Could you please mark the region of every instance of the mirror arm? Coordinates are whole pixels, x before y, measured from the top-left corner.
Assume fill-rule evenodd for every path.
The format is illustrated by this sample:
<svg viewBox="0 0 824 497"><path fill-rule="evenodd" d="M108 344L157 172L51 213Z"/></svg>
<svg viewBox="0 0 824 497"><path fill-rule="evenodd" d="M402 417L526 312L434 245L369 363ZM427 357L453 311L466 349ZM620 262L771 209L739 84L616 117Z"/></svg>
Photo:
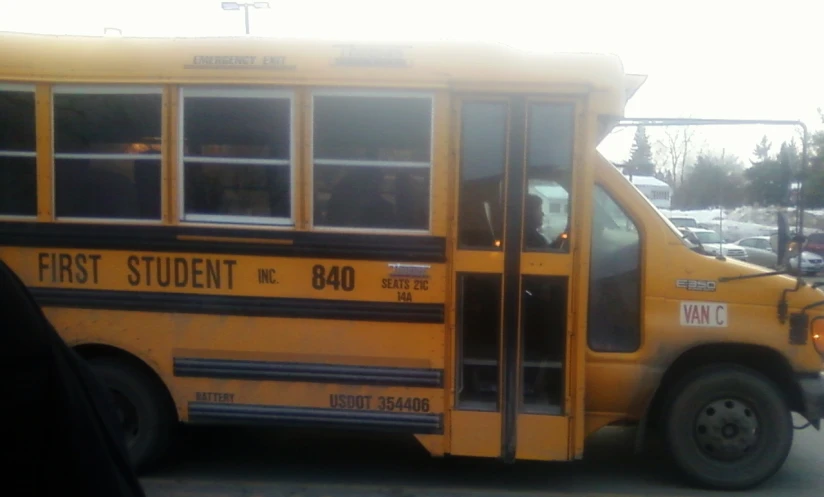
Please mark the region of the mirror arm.
<svg viewBox="0 0 824 497"><path fill-rule="evenodd" d="M729 282L733 281L755 279L772 276L788 274L786 271L775 271L771 272L745 275L729 277L719 277L718 282Z"/></svg>
<svg viewBox="0 0 824 497"><path fill-rule="evenodd" d="M778 303L778 318L780 323L783 324L787 321L788 308L787 295L791 292L798 292L802 286L807 285L801 277L797 278L795 289L786 289L782 291L781 298Z"/></svg>

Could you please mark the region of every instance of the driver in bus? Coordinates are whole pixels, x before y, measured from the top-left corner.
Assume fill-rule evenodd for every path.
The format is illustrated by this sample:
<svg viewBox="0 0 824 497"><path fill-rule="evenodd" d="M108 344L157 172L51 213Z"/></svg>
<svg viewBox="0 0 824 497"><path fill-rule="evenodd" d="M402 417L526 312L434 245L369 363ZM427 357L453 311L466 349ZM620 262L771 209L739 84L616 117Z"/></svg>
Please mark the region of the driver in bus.
<svg viewBox="0 0 824 497"><path fill-rule="evenodd" d="M528 194L526 200L526 207L524 219L524 246L527 248L550 248L550 243L541 231L544 215L542 207L543 203L542 199L538 196L533 194Z"/></svg>

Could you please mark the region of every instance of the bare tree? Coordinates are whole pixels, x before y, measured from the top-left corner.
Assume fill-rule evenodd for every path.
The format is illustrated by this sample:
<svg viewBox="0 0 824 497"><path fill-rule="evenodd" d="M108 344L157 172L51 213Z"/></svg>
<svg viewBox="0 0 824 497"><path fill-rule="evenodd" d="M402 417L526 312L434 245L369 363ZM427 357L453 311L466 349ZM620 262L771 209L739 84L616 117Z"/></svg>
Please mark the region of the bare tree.
<svg viewBox="0 0 824 497"><path fill-rule="evenodd" d="M667 125L664 131L664 137L657 140L656 144L664 157L665 162L670 169L673 183L673 187L683 184L686 168L687 161L691 151L690 147L693 141L695 134L695 130L689 126L678 126L674 131Z"/></svg>

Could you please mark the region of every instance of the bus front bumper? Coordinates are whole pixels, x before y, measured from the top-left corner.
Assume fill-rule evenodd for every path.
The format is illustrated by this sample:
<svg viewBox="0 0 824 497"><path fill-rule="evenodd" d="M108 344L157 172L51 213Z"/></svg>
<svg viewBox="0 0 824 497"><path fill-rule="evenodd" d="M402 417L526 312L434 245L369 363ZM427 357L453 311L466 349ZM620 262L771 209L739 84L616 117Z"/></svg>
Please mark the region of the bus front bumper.
<svg viewBox="0 0 824 497"><path fill-rule="evenodd" d="M817 429L820 429L821 419L824 418L824 372L817 375L805 375L799 378L798 382L802 397L804 410L801 414Z"/></svg>

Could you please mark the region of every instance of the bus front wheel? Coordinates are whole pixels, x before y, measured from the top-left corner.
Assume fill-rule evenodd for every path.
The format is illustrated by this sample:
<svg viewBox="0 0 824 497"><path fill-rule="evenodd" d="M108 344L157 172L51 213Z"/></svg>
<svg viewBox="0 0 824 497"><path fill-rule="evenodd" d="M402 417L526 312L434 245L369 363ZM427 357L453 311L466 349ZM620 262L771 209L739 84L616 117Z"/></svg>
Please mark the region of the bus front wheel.
<svg viewBox="0 0 824 497"><path fill-rule="evenodd" d="M143 471L156 463L164 454L171 443L175 420L171 408L165 400L164 393L157 385L155 381L140 368L125 361L107 357L93 359L90 363L92 368L110 392L114 402L115 412L121 424L130 458L137 471Z"/></svg>
<svg viewBox="0 0 824 497"><path fill-rule="evenodd" d="M677 466L695 485L724 490L741 490L754 487L774 475L782 466L789 454L793 439L793 429L791 413L781 392L772 381L754 370L734 365L718 365L701 368L684 378L673 391L665 416L665 431L668 448Z"/></svg>

